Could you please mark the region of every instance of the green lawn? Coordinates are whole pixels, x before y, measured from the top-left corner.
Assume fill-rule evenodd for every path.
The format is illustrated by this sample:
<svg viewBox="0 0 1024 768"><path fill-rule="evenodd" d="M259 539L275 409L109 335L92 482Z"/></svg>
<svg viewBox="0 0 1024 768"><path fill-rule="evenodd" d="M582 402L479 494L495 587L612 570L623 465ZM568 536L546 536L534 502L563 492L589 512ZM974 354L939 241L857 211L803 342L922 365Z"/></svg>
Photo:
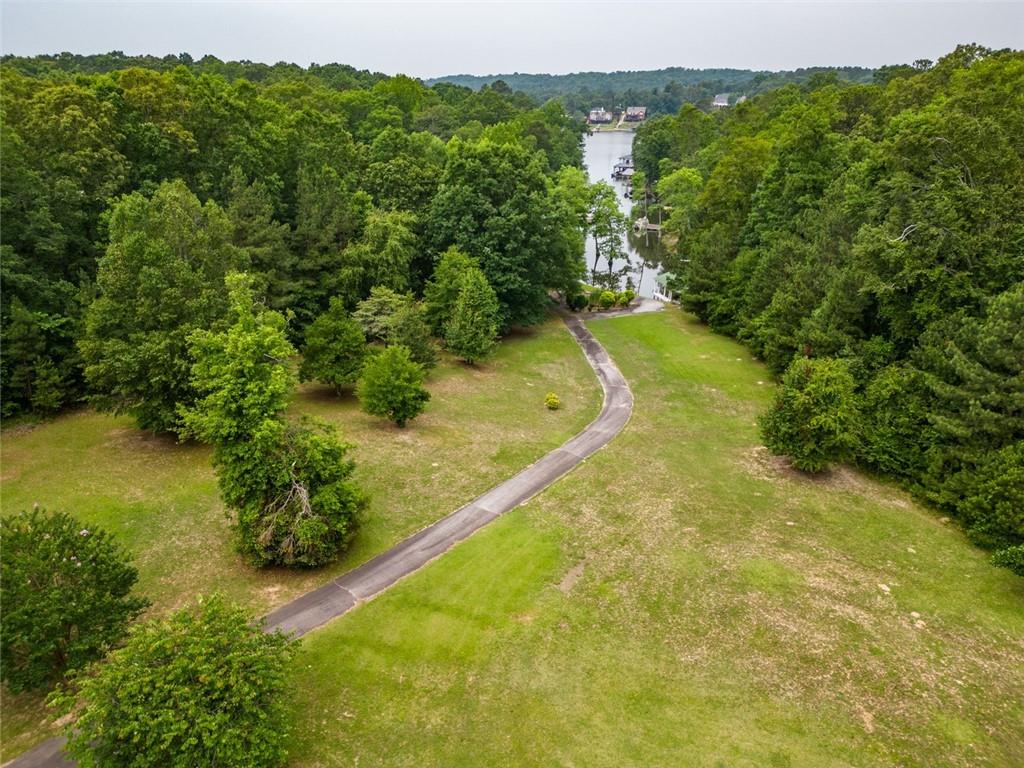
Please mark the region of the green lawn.
<svg viewBox="0 0 1024 768"><path fill-rule="evenodd" d="M328 568L303 572L252 569L233 552L229 523L218 497L208 448L140 433L128 418L115 418L84 409L32 428L19 427L3 432L1 495L4 515L34 505L70 511L86 522L110 529L131 549L140 572L139 591L152 599L157 613L186 603L194 592L220 590L260 614L356 565L454 509L562 443L598 414L601 398L599 385L578 347L559 320L505 340L493 361L473 369L447 358L427 379L432 398L426 412L403 430L362 413L352 397L340 398L318 387L303 387L293 408L337 423L346 439L356 445L357 479L371 493L371 504L357 539L346 556ZM3 696L2 759L6 760L52 732L39 696ZM557 391L564 407L554 413L543 406L546 392Z"/></svg>
<svg viewBox="0 0 1024 768"><path fill-rule="evenodd" d="M494 766L1024 766L1024 580L992 567L957 529L898 490L843 467L817 480L793 472L760 448L754 419L771 395L767 372L741 347L674 312L590 322L631 383L637 404L629 426L610 445L550 489L365 606L306 637L296 666L293 766Z"/></svg>

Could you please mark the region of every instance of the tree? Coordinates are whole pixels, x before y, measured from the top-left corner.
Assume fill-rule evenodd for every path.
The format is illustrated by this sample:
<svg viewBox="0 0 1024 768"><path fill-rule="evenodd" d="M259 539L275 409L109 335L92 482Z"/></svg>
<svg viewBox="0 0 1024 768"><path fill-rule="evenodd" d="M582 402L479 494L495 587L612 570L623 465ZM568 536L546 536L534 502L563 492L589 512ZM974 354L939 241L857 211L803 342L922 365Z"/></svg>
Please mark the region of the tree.
<svg viewBox="0 0 1024 768"><path fill-rule="evenodd" d="M567 291L579 278L580 254L566 249L563 237L552 237L568 224L561 219L561 207L556 205L543 170L543 154L529 151L518 143L497 144L487 139L471 142L456 139L449 142L447 161L440 188L433 201L427 225L431 244L438 253L453 245L479 256L481 267L499 299L501 328L535 323L544 317L549 305L548 289Z"/></svg>
<svg viewBox="0 0 1024 768"><path fill-rule="evenodd" d="M4 605L0 634L0 677L13 692L49 686L68 670L77 670L99 657L122 639L129 623L148 605L148 601L130 594L138 576L127 551L103 530L86 525L65 513L49 513L38 509L3 517L0 523L4 551L0 566L0 601Z"/></svg>
<svg viewBox="0 0 1024 768"><path fill-rule="evenodd" d="M423 385L425 375L422 366L412 361L408 349L393 345L374 357L366 365L357 387L357 395L364 410L370 414L390 419L400 428L423 411L431 396Z"/></svg>
<svg viewBox="0 0 1024 768"><path fill-rule="evenodd" d="M761 432L767 446L775 453L788 455L796 468L810 472L821 472L831 463L850 458L857 444L859 417L854 381L845 360L837 359L815 359L797 358L788 368L771 407L761 420Z"/></svg>
<svg viewBox="0 0 1024 768"><path fill-rule="evenodd" d="M135 192L117 202L110 216L110 245L100 261L97 282L98 295L86 313L85 333L80 343L92 400L101 410L133 414L140 428L156 431L180 431L179 406L190 406L197 397L191 383L187 338L194 329L215 327L224 317L227 306L224 276L244 263L244 255L231 243L232 224L215 202L201 203L181 181L163 183L149 199Z"/></svg>
<svg viewBox="0 0 1024 768"><path fill-rule="evenodd" d="M479 269L479 262L473 257L453 246L442 254L432 275L424 289L424 310L426 319L433 332L439 336L443 334L445 325L451 317L460 292L463 275L471 269Z"/></svg>
<svg viewBox="0 0 1024 768"><path fill-rule="evenodd" d="M471 365L490 356L496 347L498 326L499 306L495 293L480 270L470 269L463 274L459 294L452 315L445 328L445 344L451 352Z"/></svg>
<svg viewBox="0 0 1024 768"><path fill-rule="evenodd" d="M77 680L75 687L55 699L68 708L78 703L76 721L68 727L67 750L83 768L157 768L207 765L244 768L276 768L286 759L287 711L283 697L288 687L288 664L296 648L281 632L267 633L243 610L216 596L204 598L164 619L147 622L134 630L126 644Z"/></svg>
<svg viewBox="0 0 1024 768"><path fill-rule="evenodd" d="M293 423L284 420L283 413L295 382L287 361L295 353L284 333L284 319L276 312L258 309L253 303L250 277L237 274L228 277L232 304L232 324L225 331L197 331L188 339L194 359L193 380L201 397L193 408L183 409L184 423L190 435L214 444L214 464L224 505L237 513L238 548L257 565L320 566L335 557L351 539L366 498L351 479L355 464L347 458L348 448L327 425L309 421Z"/></svg>
<svg viewBox="0 0 1024 768"><path fill-rule="evenodd" d="M354 385L358 378L368 351L366 340L361 326L349 316L341 299L336 297L331 299L328 310L319 316L306 330L299 375L301 381L317 380L329 385L339 392L346 386Z"/></svg>
<svg viewBox="0 0 1024 768"><path fill-rule="evenodd" d="M384 286L377 286L372 289L368 298L360 302L353 314L353 318L360 324L368 340L387 343L390 337L394 317L405 307L412 302L412 297L400 294L391 289Z"/></svg>
<svg viewBox="0 0 1024 768"><path fill-rule="evenodd" d="M424 317L424 313L420 304L410 300L391 317L388 339L388 346L403 346L409 350L411 359L422 366L428 371L437 365L437 347Z"/></svg>
<svg viewBox="0 0 1024 768"><path fill-rule="evenodd" d="M624 258L623 243L625 237L627 220L619 205L618 197L614 188L606 182L602 181L590 186L589 229L594 240L595 256L591 271L591 281L596 279L598 261L603 255L611 273L614 261Z"/></svg>

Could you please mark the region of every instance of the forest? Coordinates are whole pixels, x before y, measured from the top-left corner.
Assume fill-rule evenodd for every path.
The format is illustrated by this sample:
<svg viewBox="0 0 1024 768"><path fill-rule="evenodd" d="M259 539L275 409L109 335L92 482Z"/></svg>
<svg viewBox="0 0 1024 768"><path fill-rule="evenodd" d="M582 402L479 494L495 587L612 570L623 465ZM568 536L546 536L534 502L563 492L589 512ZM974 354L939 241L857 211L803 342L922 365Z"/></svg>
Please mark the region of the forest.
<svg viewBox="0 0 1024 768"><path fill-rule="evenodd" d="M683 306L713 328L743 341L783 382L779 397L761 423L768 447L791 456L796 466L813 471L842 458L897 480L962 523L974 541L996 551L995 561L1022 571L1024 531L1024 54L964 45L937 61L883 69L870 85L821 80L779 88L714 116L686 106L678 114L649 121L638 130L633 150L640 180L664 215L673 253L670 266Z"/></svg>
<svg viewBox="0 0 1024 768"><path fill-rule="evenodd" d="M375 289L420 296L440 255L455 246L481 266L499 301L499 329L535 322L546 313L549 289L568 290L577 283L587 184L581 168L583 127L554 102L539 106L522 94L441 84L428 88L412 78L375 75L339 65L302 67L177 58L109 56L5 58L3 100L3 416L51 412L87 397L103 409L134 414L141 426L158 431L180 431L180 407L194 400L186 348L190 330L215 326L230 315L225 275L236 270L251 274L256 302L286 316L289 340L301 343L308 327L336 301L349 313ZM435 332L447 321L434 315Z"/></svg>
<svg viewBox="0 0 1024 768"><path fill-rule="evenodd" d="M478 90L484 87L506 87L540 100L559 99L571 114L583 117L594 107L602 105L609 109L621 109L629 105L646 105L650 115L672 115L687 103L707 107L716 94L726 92L752 96L792 83L801 84L816 78L833 76L841 80L857 83L871 83L876 71L861 67L814 67L778 72L731 69L698 69L671 67L659 70L602 72L584 72L562 75L515 73L483 76L473 75L453 75L427 80L428 84L449 83Z"/></svg>

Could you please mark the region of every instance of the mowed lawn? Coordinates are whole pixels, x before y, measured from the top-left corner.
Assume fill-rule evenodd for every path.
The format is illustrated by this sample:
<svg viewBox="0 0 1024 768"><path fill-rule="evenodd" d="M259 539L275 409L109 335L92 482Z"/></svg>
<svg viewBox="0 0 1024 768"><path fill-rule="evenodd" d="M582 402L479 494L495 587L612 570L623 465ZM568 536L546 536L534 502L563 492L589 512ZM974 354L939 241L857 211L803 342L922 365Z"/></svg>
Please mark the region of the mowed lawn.
<svg viewBox="0 0 1024 768"><path fill-rule="evenodd" d="M767 372L741 347L672 310L663 314L591 321L590 325L631 382L637 402L631 422L612 443L550 489L368 604L306 637L296 664L292 766L307 766L742 766L1024 766L1024 580L991 566L952 524L895 488L843 467L815 480L794 472L760 448L755 419L772 396Z"/></svg>
<svg viewBox="0 0 1024 768"><path fill-rule="evenodd" d="M355 445L356 478L372 497L363 524L349 552L331 567L310 571L251 568L233 551L230 524L219 499L208 448L141 433L128 418L116 418L83 409L32 428L16 428L3 432L1 496L3 515L34 505L71 512L86 522L111 530L130 549L140 573L138 591L153 600L153 612L162 613L187 603L195 592L221 591L259 615L355 566L453 510L561 444L598 414L602 392L582 353L559 319L544 326L506 338L494 359L474 369L447 358L430 374L427 384L432 396L426 412L403 429L362 413L352 395L340 398L318 386L303 386L292 410L315 415L338 425L344 438ZM8 759L52 732L40 695L5 696L2 723L2 759ZM548 390L557 392L564 406L559 411L547 411L543 399Z"/></svg>

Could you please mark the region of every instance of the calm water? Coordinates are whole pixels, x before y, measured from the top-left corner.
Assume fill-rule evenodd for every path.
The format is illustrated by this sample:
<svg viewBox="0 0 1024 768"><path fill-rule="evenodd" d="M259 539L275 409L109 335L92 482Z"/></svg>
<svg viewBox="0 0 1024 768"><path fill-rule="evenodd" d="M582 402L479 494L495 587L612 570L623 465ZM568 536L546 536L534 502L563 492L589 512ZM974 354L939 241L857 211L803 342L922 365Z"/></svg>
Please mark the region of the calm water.
<svg viewBox="0 0 1024 768"><path fill-rule="evenodd" d="M621 156L631 153L633 133L626 131L596 132L585 138L584 159L591 182L602 180L611 184L616 190L620 207L626 215L630 211L631 201L624 196L626 183L612 180L611 175L613 167ZM656 236L644 235L636 236L630 231L625 243L625 248L633 282L637 285L639 296L651 297L657 286L653 280L660 272L661 246ZM586 259L588 279L594 264L595 250L593 239L588 237L586 247ZM607 263L602 256L597 262L597 272L607 271ZM617 260L611 265L614 271L626 265L627 261Z"/></svg>

